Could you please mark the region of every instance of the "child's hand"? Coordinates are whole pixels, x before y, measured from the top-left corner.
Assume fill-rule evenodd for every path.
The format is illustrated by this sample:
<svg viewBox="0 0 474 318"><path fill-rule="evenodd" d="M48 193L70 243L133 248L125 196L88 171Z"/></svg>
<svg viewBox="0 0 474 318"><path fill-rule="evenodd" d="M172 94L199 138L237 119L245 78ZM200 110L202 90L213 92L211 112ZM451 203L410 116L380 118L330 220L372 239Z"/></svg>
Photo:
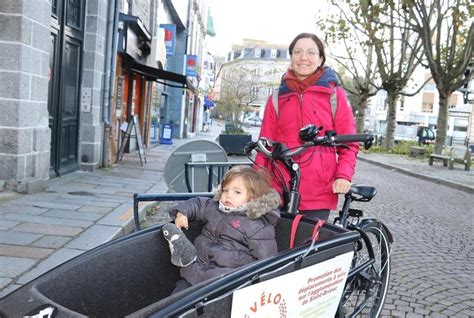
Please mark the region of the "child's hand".
<svg viewBox="0 0 474 318"><path fill-rule="evenodd" d="M188 224L188 218L183 214L179 212L176 215L175 221L175 225L179 228L181 229L183 228L188 229L189 225Z"/></svg>

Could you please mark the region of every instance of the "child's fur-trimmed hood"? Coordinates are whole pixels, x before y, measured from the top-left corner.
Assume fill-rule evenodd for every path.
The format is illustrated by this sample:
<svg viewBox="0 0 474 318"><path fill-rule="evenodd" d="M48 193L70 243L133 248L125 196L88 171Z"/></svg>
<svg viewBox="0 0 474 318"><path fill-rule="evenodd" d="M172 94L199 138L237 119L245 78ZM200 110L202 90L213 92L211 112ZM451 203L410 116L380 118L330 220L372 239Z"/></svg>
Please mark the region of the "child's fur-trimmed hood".
<svg viewBox="0 0 474 318"><path fill-rule="evenodd" d="M277 210L280 204L280 196L275 189L271 188L267 193L257 198L252 200L247 203L247 208L245 212L249 219L256 219L261 217L275 210ZM220 185L213 190L214 194L213 200L219 202L222 194L222 190Z"/></svg>

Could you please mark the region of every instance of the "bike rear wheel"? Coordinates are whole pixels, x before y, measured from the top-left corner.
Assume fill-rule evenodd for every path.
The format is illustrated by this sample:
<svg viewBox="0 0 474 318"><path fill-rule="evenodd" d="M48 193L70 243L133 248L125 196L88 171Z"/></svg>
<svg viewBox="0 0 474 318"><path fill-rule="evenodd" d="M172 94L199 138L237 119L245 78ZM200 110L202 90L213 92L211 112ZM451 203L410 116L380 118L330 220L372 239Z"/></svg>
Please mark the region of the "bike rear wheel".
<svg viewBox="0 0 474 318"><path fill-rule="evenodd" d="M387 233L380 222L372 222L362 227L362 237L366 235L365 239L361 238L356 247L351 268L341 300L337 316L340 317L352 317L356 316L365 317L379 317L388 291L390 272L390 244ZM368 243L371 245L374 253L373 261L370 256Z"/></svg>

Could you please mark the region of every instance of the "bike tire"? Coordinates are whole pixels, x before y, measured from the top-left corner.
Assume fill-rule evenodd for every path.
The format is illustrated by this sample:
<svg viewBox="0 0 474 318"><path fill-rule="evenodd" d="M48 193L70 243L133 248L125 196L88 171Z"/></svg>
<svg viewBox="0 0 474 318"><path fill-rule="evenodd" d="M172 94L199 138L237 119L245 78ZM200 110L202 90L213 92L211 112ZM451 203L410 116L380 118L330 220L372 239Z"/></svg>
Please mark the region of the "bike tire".
<svg viewBox="0 0 474 318"><path fill-rule="evenodd" d="M367 224L360 229L366 235L366 239L361 238L356 245L352 266L344 290L336 317L379 317L388 291L391 267L390 256L390 244L387 233L383 226L380 222L372 222ZM366 240L369 240L374 252L374 263L357 273L357 271L362 264L370 259L369 251Z"/></svg>

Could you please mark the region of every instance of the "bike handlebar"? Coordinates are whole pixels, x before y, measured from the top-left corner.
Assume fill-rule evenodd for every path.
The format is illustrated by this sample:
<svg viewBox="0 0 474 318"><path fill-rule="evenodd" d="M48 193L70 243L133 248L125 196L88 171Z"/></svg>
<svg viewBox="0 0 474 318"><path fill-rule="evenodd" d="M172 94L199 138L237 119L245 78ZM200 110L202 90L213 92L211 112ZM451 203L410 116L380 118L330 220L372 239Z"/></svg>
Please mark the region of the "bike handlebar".
<svg viewBox="0 0 474 318"><path fill-rule="evenodd" d="M374 136L369 134L356 134L352 135L338 135L334 136L334 142L337 143L346 143L357 142L361 142L365 143L370 141L371 143L374 139Z"/></svg>
<svg viewBox="0 0 474 318"><path fill-rule="evenodd" d="M299 154L307 148L313 146L338 147L347 147L346 143L363 142L365 149L369 149L374 139L374 136L369 134L361 134L343 135L329 134L322 137L316 137L313 141L308 141L295 148L289 149L284 145L282 143L276 142L264 137L259 138L256 142L251 142L245 146L245 152L249 155L252 150L256 149L267 157L274 159L279 158L284 160L290 158Z"/></svg>

